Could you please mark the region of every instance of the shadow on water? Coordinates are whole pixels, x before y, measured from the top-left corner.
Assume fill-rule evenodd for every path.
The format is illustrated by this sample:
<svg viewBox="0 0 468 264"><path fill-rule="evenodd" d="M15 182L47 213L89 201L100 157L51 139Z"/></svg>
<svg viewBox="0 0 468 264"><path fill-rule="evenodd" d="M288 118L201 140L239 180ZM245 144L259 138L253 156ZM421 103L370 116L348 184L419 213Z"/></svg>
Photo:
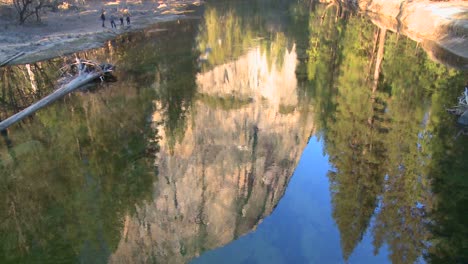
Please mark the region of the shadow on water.
<svg viewBox="0 0 468 264"><path fill-rule="evenodd" d="M363 16L310 1L248 2L207 3L203 19L160 24L147 30L118 37L102 48L78 53L79 57L116 64L117 82L97 86L89 92L73 93L3 132L0 144L0 259L2 263L61 262L185 263L191 261L202 263L289 263L343 262L362 263L411 263L415 262L466 263L466 163L466 137L457 135L455 120L444 110L453 104L467 79L466 74L433 62L414 42L374 25ZM51 92L64 58L0 69L0 118L11 115Z"/></svg>

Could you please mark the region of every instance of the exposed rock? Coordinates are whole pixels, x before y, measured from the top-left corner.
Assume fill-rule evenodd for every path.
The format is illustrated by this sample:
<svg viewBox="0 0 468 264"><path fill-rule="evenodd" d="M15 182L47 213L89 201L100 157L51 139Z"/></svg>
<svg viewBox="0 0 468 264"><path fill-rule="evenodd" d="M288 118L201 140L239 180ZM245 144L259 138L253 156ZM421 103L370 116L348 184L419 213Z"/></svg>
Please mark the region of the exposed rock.
<svg viewBox="0 0 468 264"><path fill-rule="evenodd" d="M196 102L189 116L184 137L172 147L163 129L159 129L161 150L155 162L158 166L159 180L154 186L154 199L138 210L135 215L126 217L122 238L117 249L109 259L109 263L185 263L207 250L222 246L252 230L267 216L271 213L283 195L313 128L313 116L305 111L295 111L285 114L278 112L281 104L297 106L298 102L294 73L297 60L295 50L285 53L282 66L268 68L267 58L257 49L253 49L236 61L218 66L208 72L199 74L197 78L198 89L204 96ZM202 99L221 98L252 98L248 103L231 109L221 108ZM157 110L153 116L153 121L156 126L161 123L163 116L158 113L162 104L155 102Z"/></svg>
<svg viewBox="0 0 468 264"><path fill-rule="evenodd" d="M366 1L358 1L359 8L370 16L372 20L377 26L401 33L418 42L422 43L422 47L426 50L431 58L454 67L462 69L468 69L468 43L466 37L468 34L468 2L464 1L457 1L437 2L425 0L419 1L395 0L368 0Z"/></svg>

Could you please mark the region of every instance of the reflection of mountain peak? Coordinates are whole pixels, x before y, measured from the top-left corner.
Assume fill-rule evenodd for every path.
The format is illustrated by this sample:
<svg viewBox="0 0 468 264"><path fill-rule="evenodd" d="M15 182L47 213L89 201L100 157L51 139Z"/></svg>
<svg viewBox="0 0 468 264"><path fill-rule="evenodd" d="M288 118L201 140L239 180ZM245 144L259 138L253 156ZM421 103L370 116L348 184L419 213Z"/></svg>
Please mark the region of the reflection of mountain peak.
<svg viewBox="0 0 468 264"><path fill-rule="evenodd" d="M294 45L291 51L284 52L282 60L278 60L278 58L268 58L266 54L262 52L260 47L252 49L246 54L240 57L235 61L218 66L208 72L202 73L197 76L198 90L202 94L219 97L233 96L237 98L253 98L258 100L267 99L269 104L277 107L281 104L286 105L297 105L297 95L296 90L297 82L295 72L297 56ZM269 63L269 59L275 61L283 61L282 65L273 64L270 68Z"/></svg>
<svg viewBox="0 0 468 264"><path fill-rule="evenodd" d="M294 109L297 104L296 80L294 76L296 57L295 50L285 53L284 67L267 69L266 58L255 48L234 62L219 66L208 72L199 75L197 79L201 94L188 114L185 134L173 147L172 151L163 129L159 129L161 149L156 161L160 177L154 187L154 200L136 211L135 215L126 219L124 233L117 249L110 258L110 262L124 263L128 261L135 263L150 262L153 258L160 262L181 263L186 262L206 250L221 246L256 228L263 218L271 213L283 194L312 129L312 117L306 117L308 122L300 122L305 119L299 111L292 111L286 114L279 112L281 104L292 105ZM152 120L156 124L164 124L163 115L155 113ZM161 104L155 103L157 111L163 111ZM229 82L222 82L227 71ZM255 98L252 100L243 100L243 98ZM258 85L248 86L254 82Z"/></svg>

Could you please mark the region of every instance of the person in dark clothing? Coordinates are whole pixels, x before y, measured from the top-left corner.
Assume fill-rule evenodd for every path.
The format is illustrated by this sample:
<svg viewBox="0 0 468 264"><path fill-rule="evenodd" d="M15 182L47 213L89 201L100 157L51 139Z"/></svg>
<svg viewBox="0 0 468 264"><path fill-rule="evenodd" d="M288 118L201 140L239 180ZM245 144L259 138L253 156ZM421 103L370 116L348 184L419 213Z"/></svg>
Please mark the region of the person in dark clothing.
<svg viewBox="0 0 468 264"><path fill-rule="evenodd" d="M127 25L130 25L130 14L128 10L129 9L124 9L123 14L125 17L126 15L126 19Z"/></svg>
<svg viewBox="0 0 468 264"><path fill-rule="evenodd" d="M114 15L111 15L110 21L112 29L113 28L118 28L116 26L115 19Z"/></svg>
<svg viewBox="0 0 468 264"><path fill-rule="evenodd" d="M120 19L120 24L123 28L124 24L124 19L122 15L121 15L119 19Z"/></svg>
<svg viewBox="0 0 468 264"><path fill-rule="evenodd" d="M105 27L105 13L106 12L102 11L100 18L102 21L102 27Z"/></svg>

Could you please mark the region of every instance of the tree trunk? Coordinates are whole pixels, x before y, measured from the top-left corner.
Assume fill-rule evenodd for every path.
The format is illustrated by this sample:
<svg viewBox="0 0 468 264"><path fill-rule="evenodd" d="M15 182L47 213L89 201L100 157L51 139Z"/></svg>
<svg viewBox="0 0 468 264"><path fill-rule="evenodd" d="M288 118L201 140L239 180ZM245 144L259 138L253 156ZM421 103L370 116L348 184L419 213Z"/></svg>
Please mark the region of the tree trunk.
<svg viewBox="0 0 468 264"><path fill-rule="evenodd" d="M383 28L381 30L380 28L379 41L377 55L376 59L374 75L372 93L374 93L377 89L380 73L381 64L383 60L384 52L384 48L386 36L386 33L387 29Z"/></svg>
<svg viewBox="0 0 468 264"><path fill-rule="evenodd" d="M62 97L85 84L99 77L102 74L98 72L93 72L91 73L87 73L79 76L66 85L65 85L32 105L12 116L6 119L0 123L0 131L5 129L17 122L32 114L42 108Z"/></svg>

